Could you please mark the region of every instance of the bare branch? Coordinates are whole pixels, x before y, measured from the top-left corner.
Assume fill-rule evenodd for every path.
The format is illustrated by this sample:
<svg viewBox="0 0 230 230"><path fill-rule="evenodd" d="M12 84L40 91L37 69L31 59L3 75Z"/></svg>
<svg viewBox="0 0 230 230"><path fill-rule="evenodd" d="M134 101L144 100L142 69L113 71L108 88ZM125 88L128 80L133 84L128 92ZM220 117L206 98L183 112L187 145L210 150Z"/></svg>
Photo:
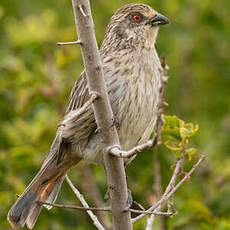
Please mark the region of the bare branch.
<svg viewBox="0 0 230 230"><path fill-rule="evenodd" d="M137 201L133 201L133 204L137 205L141 210L145 210L145 208L139 203Z"/></svg>
<svg viewBox="0 0 230 230"><path fill-rule="evenodd" d="M74 193L85 208L89 208L89 206L85 200L83 196L77 189L73 184L67 175L66 174L66 178L67 182L73 191ZM104 230L106 229L102 226L97 217L91 210L87 210L88 215L89 215L93 222L96 227L100 230Z"/></svg>
<svg viewBox="0 0 230 230"><path fill-rule="evenodd" d="M177 162L177 163L172 176L170 181L164 193L162 198L172 190L175 184L177 175L178 175L180 169L183 162L183 158L180 158ZM140 215L136 217L133 220L133 222L135 222L140 219L144 217L146 215ZM154 210L156 205L151 208L147 210L151 211ZM148 222L147 225L148 227Z"/></svg>
<svg viewBox="0 0 230 230"><path fill-rule="evenodd" d="M82 42L79 40L75 41L67 42L58 42L55 44L59 46L68 45L73 45L80 44L81 46Z"/></svg>
<svg viewBox="0 0 230 230"><path fill-rule="evenodd" d="M203 160L204 162L205 156L206 155L202 155L195 165L193 165L192 169L180 180L176 186L171 189L171 191L166 194L166 199L170 198L173 193L175 193L176 190L188 179L195 170L202 162Z"/></svg>
<svg viewBox="0 0 230 230"><path fill-rule="evenodd" d="M162 191L161 184L162 184L161 180L160 167L160 163L158 158L158 154L157 145L161 144L161 135L162 127L164 123L163 118L163 112L165 107L164 96L166 86L168 78L167 75L167 67L165 57L164 57L161 64L162 65L162 69L160 69L161 76L161 86L159 92L158 112L157 117L155 131L156 137L156 145L153 149L154 159L154 187L156 192L157 198L159 200L162 195ZM147 223L146 230L151 230L155 219L156 214L152 214L149 219L148 217L147 219ZM165 229L165 221L164 216L161 216L159 222L160 220L160 229L163 230ZM161 204L156 210L157 212L161 210L162 206Z"/></svg>
<svg viewBox="0 0 230 230"><path fill-rule="evenodd" d="M155 132L156 143L157 145L161 144L161 133L162 127L164 123L163 117L163 113L164 109L167 105L167 104L164 100L164 96L166 87L168 80L167 72L168 68L165 57L163 57L161 65L162 65L162 68L159 70L160 72L161 86L159 90L159 94L158 111L156 123Z"/></svg>
<svg viewBox="0 0 230 230"><path fill-rule="evenodd" d="M154 166L154 187L157 199L158 201L162 196L162 183L160 169L160 163L158 155L158 150L156 145L154 149L153 148ZM155 219L156 218L156 214L152 213L150 217L147 217L147 221L146 230L151 230ZM165 230L165 218L163 215L159 217L159 226L160 230ZM157 208L156 212L161 211L162 206L161 205Z"/></svg>
<svg viewBox="0 0 230 230"><path fill-rule="evenodd" d="M177 176L182 166L184 159L185 156L183 155L177 162L177 163L172 176L170 181L162 197L166 196L174 187L175 185ZM155 215L151 215L151 217L147 219L147 223L146 230L151 230L155 219ZM163 203L155 210L158 211L161 209ZM170 196L169 200L171 198Z"/></svg>
<svg viewBox="0 0 230 230"><path fill-rule="evenodd" d="M89 106L99 97L98 94L97 94L93 92L92 94L91 92L91 96L90 98L81 108L76 110L72 110L68 115L62 122L58 124L58 127L63 126L64 126L69 122L71 122L69 121L76 118L74 117L77 117L84 113Z"/></svg>
<svg viewBox="0 0 230 230"><path fill-rule="evenodd" d="M38 203L40 203L44 205L47 205L60 208L75 209L75 210L88 211L88 210L95 211L103 211L103 212L107 211L111 211L111 208L109 207L86 207L71 205L60 204L52 203L38 201Z"/></svg>
<svg viewBox="0 0 230 230"><path fill-rule="evenodd" d="M94 113L97 125L100 129L100 134L106 150L110 146L120 146L116 128L113 121L113 114L106 88L104 80L104 76L102 68L100 56L94 32L94 25L89 4L89 0L72 0L76 26L78 33L78 37L83 44L81 47L85 69L89 90L97 92L100 94L100 98L93 104ZM107 180L111 202L113 225L114 229L119 230L124 230L122 229L131 230L132 228L131 219L131 215L129 211L123 212L126 206L126 203L128 199L128 193L123 159L113 157L104 150L104 159L107 176Z"/></svg>
<svg viewBox="0 0 230 230"><path fill-rule="evenodd" d="M92 172L89 166L87 165L85 165L82 169L83 178L82 179L81 186L84 192L82 193L84 194L88 194L93 201L95 206L97 207L101 207L104 206L104 203L97 185L95 179L92 174ZM106 214L105 212L97 211L96 214L99 220L106 229L111 229L111 224L107 217L106 219Z"/></svg>
<svg viewBox="0 0 230 230"><path fill-rule="evenodd" d="M128 151L123 151L119 149L118 148L113 146L113 147L107 150L110 154L119 158L129 158L137 154L138 153L139 153L145 149L148 149L154 147L156 143L156 139L155 138L152 140L150 140L143 144L136 146L132 149Z"/></svg>
<svg viewBox="0 0 230 230"><path fill-rule="evenodd" d="M161 205L169 199L176 191L191 175L195 170L202 162L205 158L205 157L203 154L198 161L192 168L184 177L175 187L171 188L173 181L172 183L172 178L171 180L169 184L171 184L167 187L166 191L168 190L167 194L166 192L165 192L162 198L153 206L146 211L154 211ZM147 214L142 214L132 219L132 221L133 223L142 218ZM178 168L180 165L181 164L177 162L177 166L174 171L173 176L173 178L177 176L174 175L176 175L175 171L179 169ZM171 189L171 190L168 189L172 188ZM180 158L179 161L181 160Z"/></svg>
<svg viewBox="0 0 230 230"><path fill-rule="evenodd" d="M181 168L183 163L184 157L181 157L177 162L177 163L172 176L170 181L163 195L164 196L166 195L174 188L176 181L177 176Z"/></svg>
<svg viewBox="0 0 230 230"><path fill-rule="evenodd" d="M171 216L174 214L170 212L163 212L153 211L143 210L129 209L131 212L135 213L150 214L158 215L167 216Z"/></svg>
<svg viewBox="0 0 230 230"><path fill-rule="evenodd" d="M155 212L153 212L150 217L149 219L147 216L147 222L146 229L144 230L152 230L152 228L154 221L156 217L156 216ZM156 210L157 213L161 208L161 206L159 206ZM171 213L171 217L173 214L174 213Z"/></svg>

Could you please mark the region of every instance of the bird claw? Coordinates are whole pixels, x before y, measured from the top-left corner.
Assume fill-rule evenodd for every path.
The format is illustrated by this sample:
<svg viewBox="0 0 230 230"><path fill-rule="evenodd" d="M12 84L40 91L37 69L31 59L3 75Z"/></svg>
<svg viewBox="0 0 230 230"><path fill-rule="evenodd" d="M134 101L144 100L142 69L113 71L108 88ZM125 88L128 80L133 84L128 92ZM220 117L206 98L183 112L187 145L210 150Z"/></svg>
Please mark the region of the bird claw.
<svg viewBox="0 0 230 230"><path fill-rule="evenodd" d="M111 199L110 198L109 190L107 190L104 196L104 202L106 202Z"/></svg>
<svg viewBox="0 0 230 230"><path fill-rule="evenodd" d="M112 126L114 126L118 129L120 126L120 121L115 115L112 120Z"/></svg>
<svg viewBox="0 0 230 230"><path fill-rule="evenodd" d="M127 209L128 209L132 206L133 202L133 199L131 190L128 189L128 193L127 204ZM104 196L104 201L107 202L110 200L110 196L109 191L108 189Z"/></svg>
<svg viewBox="0 0 230 230"><path fill-rule="evenodd" d="M132 193L130 189L128 189L128 193L127 206L129 208L131 208L132 205L134 200L133 201Z"/></svg>

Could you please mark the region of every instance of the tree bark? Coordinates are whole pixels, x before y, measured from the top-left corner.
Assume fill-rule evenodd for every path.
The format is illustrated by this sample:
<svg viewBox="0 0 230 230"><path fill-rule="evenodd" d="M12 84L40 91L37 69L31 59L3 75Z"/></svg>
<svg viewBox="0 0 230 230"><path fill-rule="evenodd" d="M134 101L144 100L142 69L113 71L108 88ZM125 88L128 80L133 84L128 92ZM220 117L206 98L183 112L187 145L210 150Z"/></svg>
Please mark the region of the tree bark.
<svg viewBox="0 0 230 230"><path fill-rule="evenodd" d="M94 25L88 0L72 0L76 26L78 33L78 38L80 42L81 49L86 72L89 91L97 94L99 98L93 102L93 107L98 129L105 147L104 156L105 165L107 176L107 181L110 195L112 212L113 225L113 229L118 230L131 230L132 228L130 211L125 211L127 204L128 196L126 179L123 159L115 157L109 154L107 150L113 146L120 148L119 140L114 122L114 118L105 85L103 71L97 44L94 31Z"/></svg>

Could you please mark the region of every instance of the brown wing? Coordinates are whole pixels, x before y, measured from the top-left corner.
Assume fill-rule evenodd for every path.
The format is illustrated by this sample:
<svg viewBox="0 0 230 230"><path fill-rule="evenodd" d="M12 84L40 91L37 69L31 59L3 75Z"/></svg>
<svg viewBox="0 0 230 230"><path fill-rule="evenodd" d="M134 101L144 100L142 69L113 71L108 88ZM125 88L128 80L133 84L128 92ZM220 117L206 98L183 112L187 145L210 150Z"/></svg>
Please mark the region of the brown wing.
<svg viewBox="0 0 230 230"><path fill-rule="evenodd" d="M86 76L85 71L83 71L81 75L79 77L75 83L75 84L71 92L69 99L69 103L67 108L66 113L68 113L72 110L78 109L82 107L85 102L89 99L89 92L88 90Z"/></svg>
<svg viewBox="0 0 230 230"><path fill-rule="evenodd" d="M84 113L79 116L75 116L71 119L67 119L75 113L73 112L76 111L83 106L85 102L89 99L89 91L87 85L86 75L84 71L78 79L75 84L71 92L71 94L69 100L69 104L67 108L66 114L64 118L69 120L69 121L62 130L62 135L65 140L73 145L77 145L79 144L82 150L84 144L82 142L87 143L89 137L92 131L96 130L96 125L92 107L91 105Z"/></svg>
<svg viewBox="0 0 230 230"><path fill-rule="evenodd" d="M47 156L43 164L43 165L52 158L56 160L58 164L64 156L66 152L71 151L73 146L81 151L83 151L87 143L90 136L96 129L96 125L92 107L91 105L84 113L79 116L73 117L75 118L70 120L64 127L59 127L57 131L56 136L51 147L50 151ZM87 85L86 75L84 70L77 80L72 90L69 98L69 102L64 119L65 119L76 110L82 107L89 98L89 91Z"/></svg>

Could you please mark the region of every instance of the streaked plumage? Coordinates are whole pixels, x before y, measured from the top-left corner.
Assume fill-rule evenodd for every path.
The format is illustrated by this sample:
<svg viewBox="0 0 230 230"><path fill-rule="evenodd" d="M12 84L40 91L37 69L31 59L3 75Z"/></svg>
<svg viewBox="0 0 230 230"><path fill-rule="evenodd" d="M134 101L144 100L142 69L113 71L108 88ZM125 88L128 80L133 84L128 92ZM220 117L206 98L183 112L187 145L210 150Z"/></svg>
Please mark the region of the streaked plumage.
<svg viewBox="0 0 230 230"><path fill-rule="evenodd" d="M119 9L112 17L108 26L103 43L100 50L101 57L107 89L115 118L117 122L117 129L122 149L127 150L149 139L155 123L160 83L160 69L161 67L157 53L155 49L155 42L158 30L158 25L168 23L168 20L148 6L143 4L129 4ZM100 139L100 135L96 130L96 125L92 107L89 107L83 114L70 120L66 125L58 128L56 137L46 158L40 171L23 194L9 211L8 218L13 227L22 226L26 223L29 228L33 227L42 207L37 201L43 201L54 202L59 190L67 170L82 159L92 162L103 164L102 150L103 146ZM66 114L64 119L69 117L74 111L80 108L89 98L89 93L84 70L72 89Z"/></svg>

